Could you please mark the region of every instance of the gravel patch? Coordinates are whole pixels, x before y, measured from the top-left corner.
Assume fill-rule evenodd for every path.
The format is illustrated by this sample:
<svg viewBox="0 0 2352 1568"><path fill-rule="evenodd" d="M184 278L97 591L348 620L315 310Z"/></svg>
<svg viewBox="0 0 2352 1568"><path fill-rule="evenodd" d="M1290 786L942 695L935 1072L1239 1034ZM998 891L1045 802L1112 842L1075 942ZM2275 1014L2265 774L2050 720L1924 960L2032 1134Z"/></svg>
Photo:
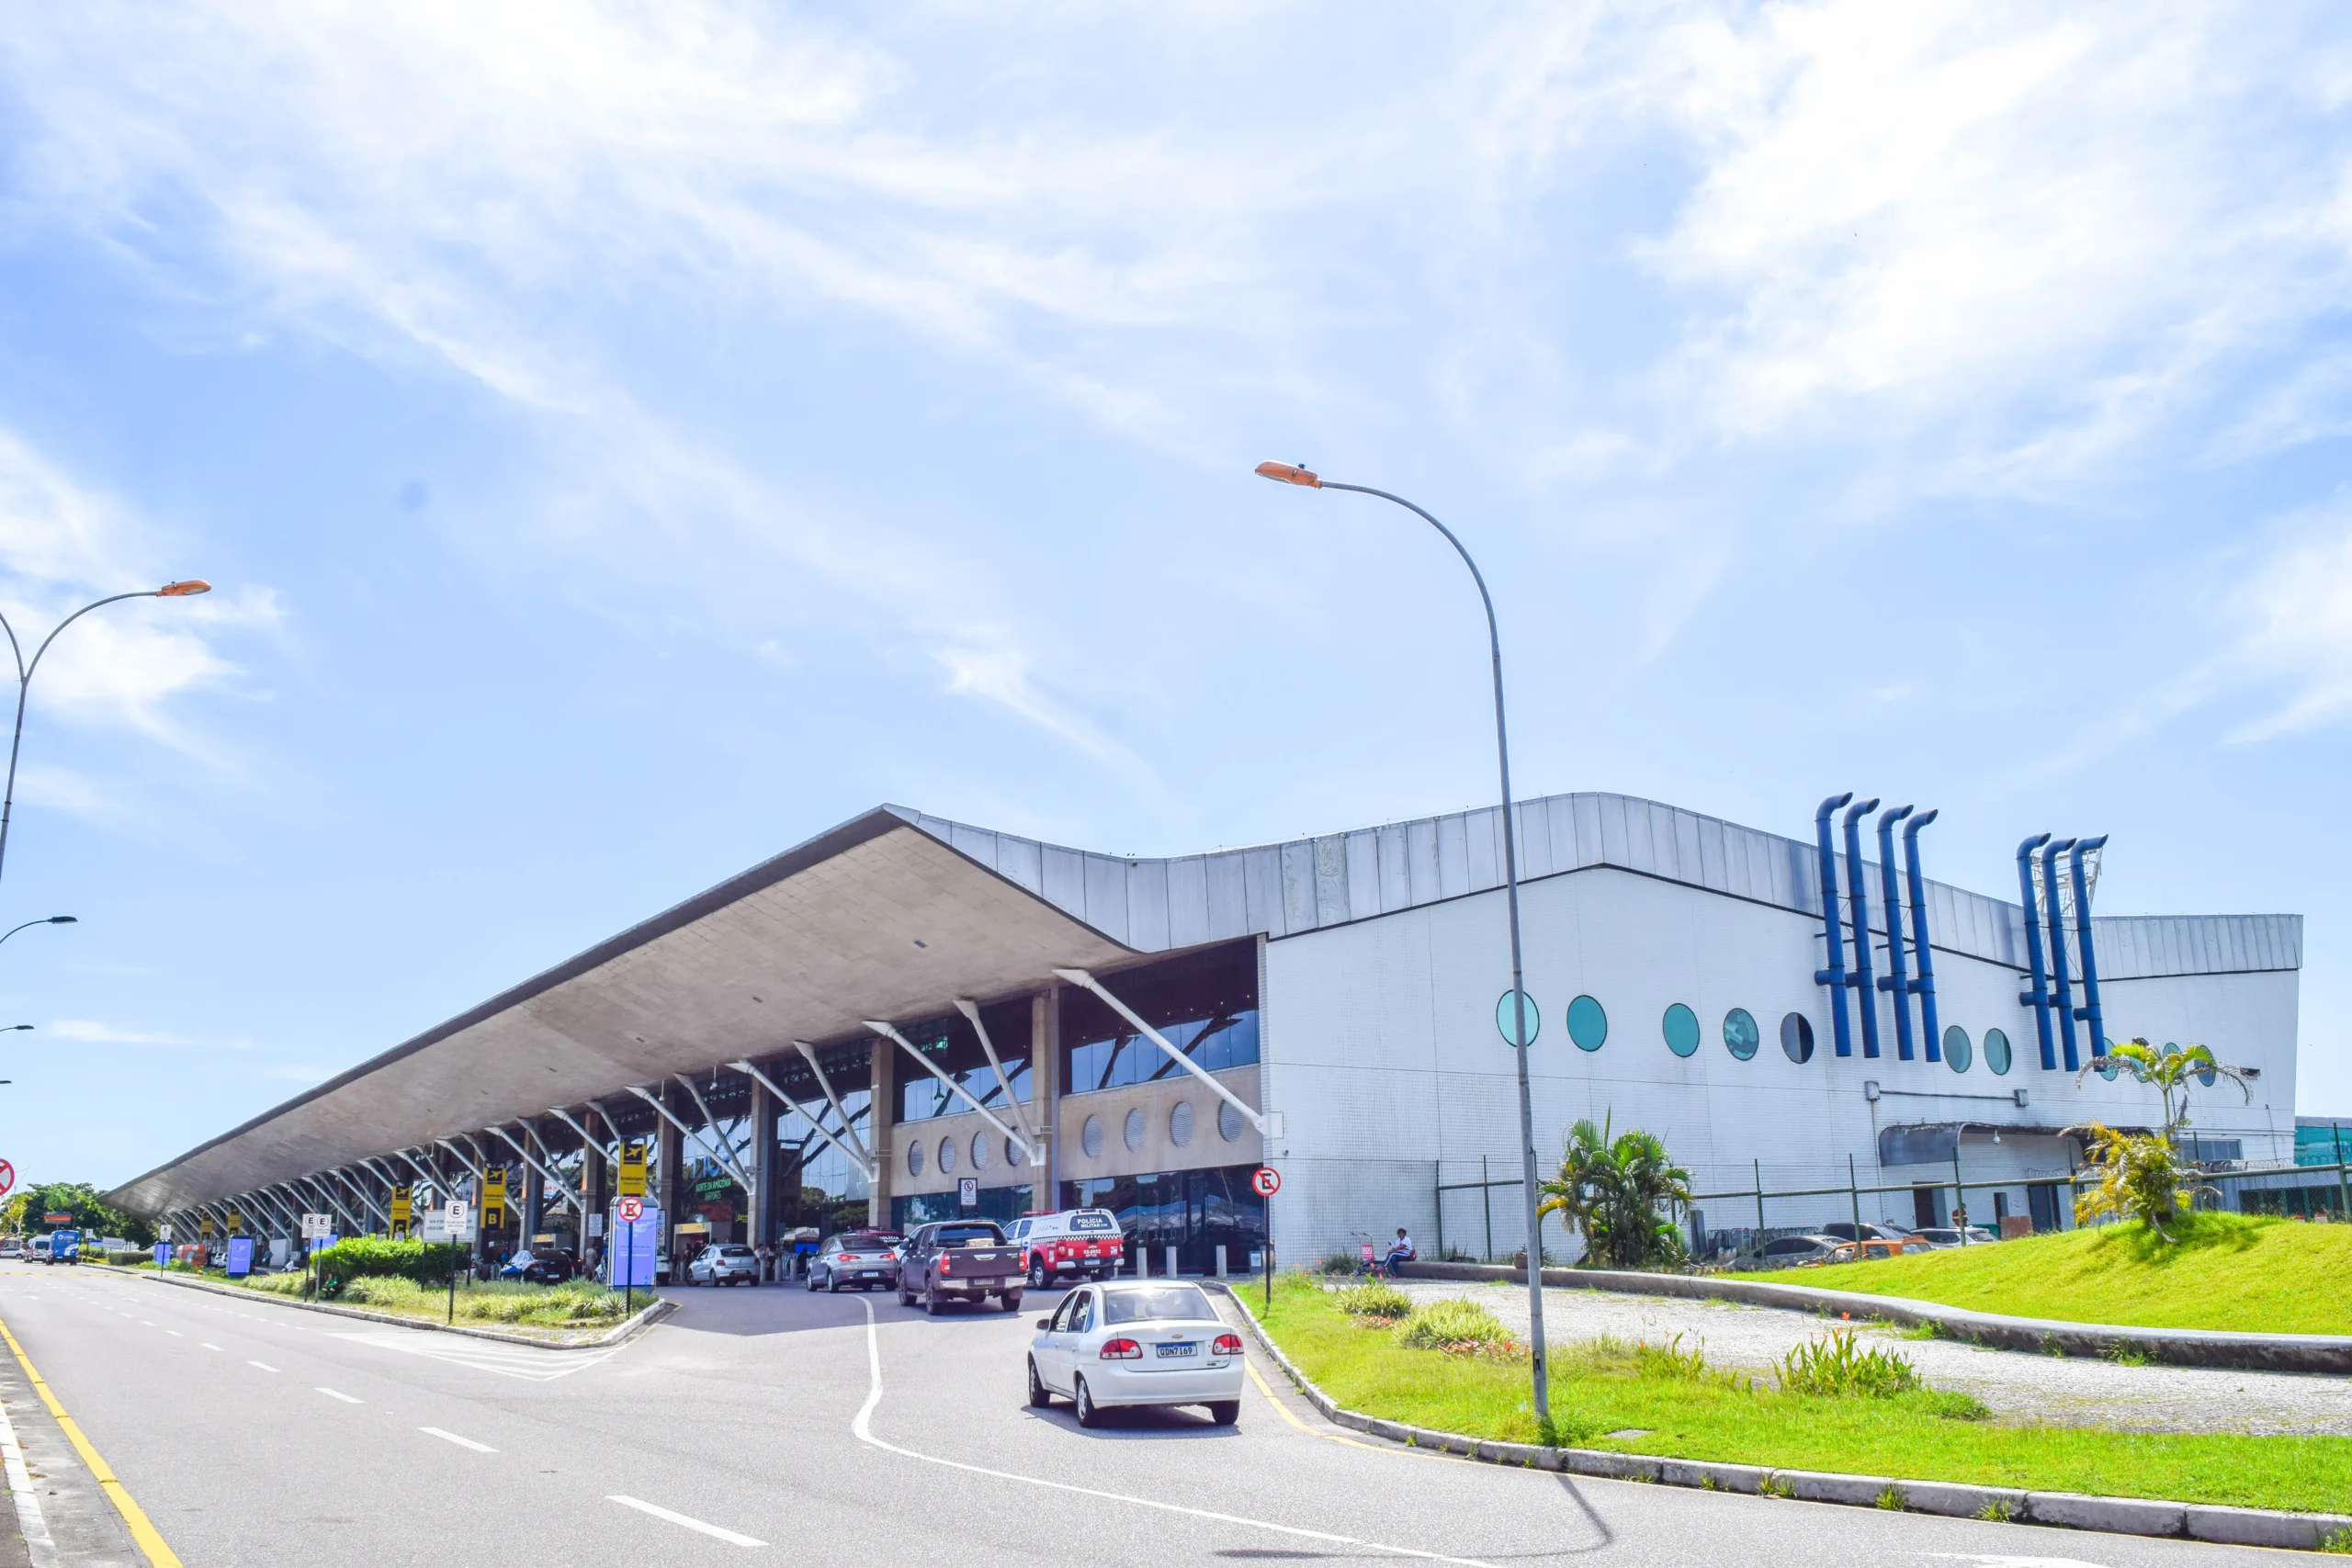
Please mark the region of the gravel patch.
<svg viewBox="0 0 2352 1568"><path fill-rule="evenodd" d="M1934 1387L1972 1393L2005 1420L2154 1432L2222 1432L2262 1435L2352 1435L2352 1377L2112 1363L1989 1348L1942 1339L1908 1340L1893 1325L1871 1321L1842 1322L1787 1309L1586 1290L1546 1289L1544 1301L1548 1337L1556 1345L1611 1337L1629 1342L1662 1343L1678 1333L1703 1348L1711 1365L1761 1373L1796 1346L1843 1326L1899 1348ZM1529 1323L1525 1287L1514 1283L1403 1280L1396 1285L1418 1302L1458 1297L1476 1301L1522 1336Z"/></svg>

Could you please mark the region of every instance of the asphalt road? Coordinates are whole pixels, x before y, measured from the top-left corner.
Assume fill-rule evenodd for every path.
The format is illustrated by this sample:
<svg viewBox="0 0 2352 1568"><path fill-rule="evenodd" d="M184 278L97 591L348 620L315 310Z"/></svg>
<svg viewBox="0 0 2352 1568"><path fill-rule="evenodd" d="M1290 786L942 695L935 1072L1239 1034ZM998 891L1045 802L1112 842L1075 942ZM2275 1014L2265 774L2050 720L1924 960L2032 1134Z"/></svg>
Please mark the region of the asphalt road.
<svg viewBox="0 0 2352 1568"><path fill-rule="evenodd" d="M1033 1292L1021 1316L959 1310L934 1320L882 1296L826 1296L777 1288L684 1291L676 1317L614 1352L555 1352L377 1325L95 1271L0 1266L0 1314L63 1404L189 1568L390 1568L546 1562L590 1568L782 1561L944 1564L1227 1564L1256 1560L1521 1564L1980 1564L1986 1568L2251 1562L2244 1550L1901 1515L1521 1472L1396 1448L1334 1430L1269 1380L1251 1388L1238 1429L1215 1429L1199 1412L1120 1414L1105 1430L1082 1431L1065 1404L1033 1412L1023 1402L1023 1355L1034 1319L1057 1298Z"/></svg>

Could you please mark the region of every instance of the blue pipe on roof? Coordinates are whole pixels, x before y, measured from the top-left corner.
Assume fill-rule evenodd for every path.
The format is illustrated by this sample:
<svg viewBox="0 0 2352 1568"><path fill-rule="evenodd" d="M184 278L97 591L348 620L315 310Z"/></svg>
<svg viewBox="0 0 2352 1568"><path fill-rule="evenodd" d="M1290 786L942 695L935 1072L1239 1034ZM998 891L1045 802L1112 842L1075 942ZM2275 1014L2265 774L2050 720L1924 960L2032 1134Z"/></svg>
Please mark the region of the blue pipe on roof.
<svg viewBox="0 0 2352 1568"><path fill-rule="evenodd" d="M2074 840L2050 841L2040 852L2041 888L2049 922L2052 994L2051 999L2059 1025L2065 1070L2073 1073L2080 1068L2064 942L2055 870L2057 855L2073 845Z"/></svg>
<svg viewBox="0 0 2352 1568"><path fill-rule="evenodd" d="M2056 1055L2041 940L2039 904L2031 862L2033 852L2047 842L2052 835L2045 832L2025 839L2017 849L2017 861L2030 970L2030 990L2019 994L2018 1002L2035 1009L2041 1064L2043 1070L2056 1070Z"/></svg>
<svg viewBox="0 0 2352 1568"><path fill-rule="evenodd" d="M1906 805L1882 813L1876 825L1881 855L1882 902L1888 936L1888 975L1877 981L1877 988L1890 993L1894 1004L1898 1059L1905 1061L1915 1059L1900 901L1893 837L1895 824L1911 815L1914 807Z"/></svg>
<svg viewBox="0 0 2352 1568"><path fill-rule="evenodd" d="M1852 799L1851 791L1826 799L1815 810L1821 900L1826 941L1827 967L1815 972L1815 984L1829 987L1833 1009L1835 1054L1839 1057L1851 1056L1850 1030L1845 990L1848 981L1843 953L1835 853L1830 825L1831 814Z"/></svg>
<svg viewBox="0 0 2352 1568"><path fill-rule="evenodd" d="M1862 871L1858 819L1879 806L1877 797L1848 807L1842 818L1847 861L1847 882L1854 936L1855 964L1846 982L1856 990L1865 1058L1881 1056L1876 1003L1871 967L1867 886Z"/></svg>
<svg viewBox="0 0 2352 1568"><path fill-rule="evenodd" d="M2105 1057L2106 1050L2087 889L2082 863L2086 852L2104 846L2108 836L2103 836L2076 841L2067 853L2075 903L2076 927L2085 1004L2074 1016L2089 1023L2090 1055L2095 1062Z"/></svg>
<svg viewBox="0 0 2352 1568"><path fill-rule="evenodd" d="M1941 1057L1928 922L1917 848L1917 832L1935 819L1939 811L1934 807L1908 818L1903 830L1907 887L1911 907L1912 935L1917 974L1908 987L1919 996L1924 1060L1939 1063Z"/></svg>

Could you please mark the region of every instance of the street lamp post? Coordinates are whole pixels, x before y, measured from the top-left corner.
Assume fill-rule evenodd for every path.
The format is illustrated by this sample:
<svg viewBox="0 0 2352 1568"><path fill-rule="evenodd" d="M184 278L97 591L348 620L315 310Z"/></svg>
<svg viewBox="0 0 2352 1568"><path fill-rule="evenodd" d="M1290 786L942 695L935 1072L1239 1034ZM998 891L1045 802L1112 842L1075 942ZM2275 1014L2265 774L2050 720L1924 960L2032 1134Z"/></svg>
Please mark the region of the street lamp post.
<svg viewBox="0 0 2352 1568"><path fill-rule="evenodd" d="M1305 487L1351 491L1385 499L1419 515L1439 532L1464 560L1478 590L1488 625L1503 832L1516 1076L1521 1146L1533 1408L1544 1442L1552 1439L1542 1284L1538 1179L1527 1055L1531 1043L1524 988L1515 830L1509 768L1502 666L1497 617L1483 575L1461 540L1444 525L1419 505L1383 490L1327 480L1301 466L1265 461L1254 471L1270 479Z"/></svg>
<svg viewBox="0 0 2352 1568"><path fill-rule="evenodd" d="M30 680L49 648L62 631L86 614L107 604L141 597L187 597L209 592L209 584L200 580L172 581L156 590L115 594L86 604L60 622L43 639L28 662L25 658L13 626L0 615L0 631L6 631L18 671L19 688L5 792L0 794L0 869L4 869L7 835L13 811L13 794Z"/></svg>
<svg viewBox="0 0 2352 1568"><path fill-rule="evenodd" d="M21 931L39 925L49 925L53 926L78 923L77 918L70 915L61 915L34 919L22 923L0 935L0 942L4 942Z"/></svg>

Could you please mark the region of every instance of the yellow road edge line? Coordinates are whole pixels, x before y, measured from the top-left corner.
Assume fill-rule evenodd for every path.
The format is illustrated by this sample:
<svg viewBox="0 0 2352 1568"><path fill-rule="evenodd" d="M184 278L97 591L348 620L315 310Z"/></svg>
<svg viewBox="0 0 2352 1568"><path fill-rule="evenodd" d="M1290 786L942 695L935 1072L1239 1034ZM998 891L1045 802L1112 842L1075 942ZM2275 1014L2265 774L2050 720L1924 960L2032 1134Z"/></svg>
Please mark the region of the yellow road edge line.
<svg viewBox="0 0 2352 1568"><path fill-rule="evenodd" d="M180 1560L53 1394L4 1321L0 1323L0 1334L44 1404L127 1525L134 1540L153 1568L185 1568Z"/></svg>
<svg viewBox="0 0 2352 1568"><path fill-rule="evenodd" d="M1282 1401L1255 1366L1245 1359L1245 1370L1261 1393L1284 1420L1307 1435L1371 1451L1407 1457L1413 1451L1438 1457L1454 1457L1437 1454L1435 1450L1407 1450L1390 1443L1367 1441L1338 1433L1321 1430L1305 1422Z"/></svg>

